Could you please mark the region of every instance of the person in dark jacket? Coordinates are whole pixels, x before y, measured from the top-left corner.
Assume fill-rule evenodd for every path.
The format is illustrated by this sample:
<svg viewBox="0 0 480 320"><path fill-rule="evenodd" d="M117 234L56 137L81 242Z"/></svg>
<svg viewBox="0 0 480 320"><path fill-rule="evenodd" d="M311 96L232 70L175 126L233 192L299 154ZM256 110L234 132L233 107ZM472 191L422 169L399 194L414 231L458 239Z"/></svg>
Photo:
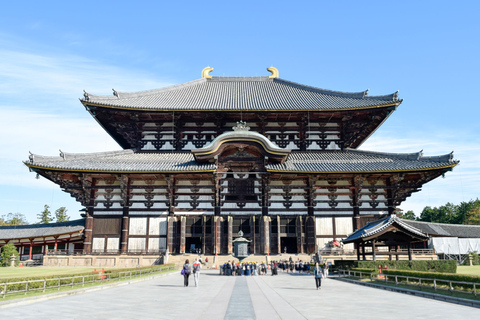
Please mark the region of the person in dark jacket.
<svg viewBox="0 0 480 320"><path fill-rule="evenodd" d="M321 280L324 276L323 275L322 269L317 262L316 264L315 262L314 273L313 271L316 284L317 291L319 289L321 289Z"/></svg>
<svg viewBox="0 0 480 320"><path fill-rule="evenodd" d="M187 287L188 287L189 283L189 277L191 273L191 267L187 258L185 261L185 264L183 265L184 279L184 286Z"/></svg>

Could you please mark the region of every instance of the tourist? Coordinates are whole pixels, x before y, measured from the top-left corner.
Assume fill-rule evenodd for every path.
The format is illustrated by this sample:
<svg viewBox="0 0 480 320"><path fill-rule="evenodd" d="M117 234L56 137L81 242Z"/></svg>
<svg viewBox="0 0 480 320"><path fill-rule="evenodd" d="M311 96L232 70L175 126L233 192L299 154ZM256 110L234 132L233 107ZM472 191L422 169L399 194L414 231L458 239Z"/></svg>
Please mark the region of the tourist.
<svg viewBox="0 0 480 320"><path fill-rule="evenodd" d="M317 291L319 289L321 289L321 280L323 277L323 273L321 268L318 263L315 263L314 272L314 276L316 284Z"/></svg>
<svg viewBox="0 0 480 320"><path fill-rule="evenodd" d="M184 264L183 267L184 282L184 287L188 287L189 283L189 278L191 270L191 265L190 267L189 261L190 260L186 259Z"/></svg>
<svg viewBox="0 0 480 320"><path fill-rule="evenodd" d="M195 285L195 287L198 287L199 276L201 267L201 264L198 258L193 264L193 273Z"/></svg>
<svg viewBox="0 0 480 320"><path fill-rule="evenodd" d="M325 262L323 268L324 277L327 278L328 276L329 270L329 266L327 262Z"/></svg>

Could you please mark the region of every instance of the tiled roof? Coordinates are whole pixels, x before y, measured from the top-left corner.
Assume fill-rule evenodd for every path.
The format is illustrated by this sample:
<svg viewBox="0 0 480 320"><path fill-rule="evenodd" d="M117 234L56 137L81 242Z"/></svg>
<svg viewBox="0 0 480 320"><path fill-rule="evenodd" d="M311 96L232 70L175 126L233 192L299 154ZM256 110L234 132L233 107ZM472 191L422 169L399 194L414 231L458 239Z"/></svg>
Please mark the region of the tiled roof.
<svg viewBox="0 0 480 320"><path fill-rule="evenodd" d="M348 149L344 151L291 152L289 159L282 164L267 164L267 171L284 172L343 172L385 172L426 170L453 167L459 162L452 159L452 154L435 157L423 157L421 153L405 154L380 153ZM129 150L84 154L76 154L64 153L56 157L47 157L35 155L31 155L29 161L25 161L26 166L61 170L108 172L157 172L212 171L216 169L216 165L211 163L197 163L194 159L193 154L188 152L141 153Z"/></svg>
<svg viewBox="0 0 480 320"><path fill-rule="evenodd" d="M390 172L414 170L425 170L455 166L459 162L453 159L453 154L433 157L424 157L422 152L407 154L384 153L376 152L364 151L353 149L348 149L344 151L303 152L292 152L286 162L282 164L270 164L266 166L269 171L294 172L386 172Z"/></svg>
<svg viewBox="0 0 480 320"><path fill-rule="evenodd" d="M432 236L450 237L467 238L480 238L480 225L468 225L452 224L438 223L417 221L402 219L403 222L411 226L421 230L425 233Z"/></svg>
<svg viewBox="0 0 480 320"><path fill-rule="evenodd" d="M273 79L266 77L213 77L209 79L204 78L173 86L154 90L132 93L115 92L115 95L109 96L94 95L85 93L82 103L99 105L116 108L159 110L252 110L258 111L263 110L328 110L355 109L400 104L402 100L397 98L397 93L381 96L368 96L368 90L356 93L347 93L316 88L277 78Z"/></svg>
<svg viewBox="0 0 480 320"><path fill-rule="evenodd" d="M189 152L149 153L136 153L132 150L123 150L119 151L84 154L79 154L63 153L57 157L46 157L31 154L29 161L24 162L27 166L54 169L78 171L125 172L174 172L197 171L211 171L215 169L214 164L200 164L195 161L193 155Z"/></svg>
<svg viewBox="0 0 480 320"><path fill-rule="evenodd" d="M353 242L370 237L384 230L390 226L395 223L397 227L403 228L403 229L420 237L424 238L429 237L422 232L423 231L414 227L404 222L406 221L399 218L394 215L391 215L384 218L375 221L369 222L364 226L351 234L345 239L342 240L342 242L347 243Z"/></svg>
<svg viewBox="0 0 480 320"><path fill-rule="evenodd" d="M23 225L13 226L0 226L0 240L31 238L42 237L65 234L81 231L84 229L84 219L76 220L58 223L42 224Z"/></svg>

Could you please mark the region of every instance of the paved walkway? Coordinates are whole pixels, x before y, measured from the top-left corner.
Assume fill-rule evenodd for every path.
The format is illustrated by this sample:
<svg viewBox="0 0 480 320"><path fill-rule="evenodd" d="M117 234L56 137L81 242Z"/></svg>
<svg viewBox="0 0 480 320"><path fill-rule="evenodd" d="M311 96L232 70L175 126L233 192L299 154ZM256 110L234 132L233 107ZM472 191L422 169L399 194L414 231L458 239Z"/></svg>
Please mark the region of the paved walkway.
<svg viewBox="0 0 480 320"><path fill-rule="evenodd" d="M199 287L193 287L193 278L189 287L183 287L183 278L178 272L154 279L117 287L22 305L0 306L0 319L80 319L84 320L107 319L243 319L327 319L331 320L342 319L477 319L480 314L479 309L356 285L330 279L325 279L321 290L316 291L313 276L294 275L286 274L280 271L278 276L236 277L218 275L218 271L210 270L201 272Z"/></svg>

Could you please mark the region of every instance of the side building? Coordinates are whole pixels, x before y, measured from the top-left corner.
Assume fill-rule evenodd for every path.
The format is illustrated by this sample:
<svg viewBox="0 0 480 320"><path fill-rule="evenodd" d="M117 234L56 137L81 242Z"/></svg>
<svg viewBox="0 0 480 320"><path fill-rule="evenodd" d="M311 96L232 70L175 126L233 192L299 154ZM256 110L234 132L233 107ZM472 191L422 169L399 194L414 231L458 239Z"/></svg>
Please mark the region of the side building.
<svg viewBox="0 0 480 320"><path fill-rule="evenodd" d="M444 174L458 164L451 154L426 158L422 153L397 154L357 150L359 146L379 127L402 102L395 93L383 96L369 96L368 92L348 93L320 89L280 79L276 68L269 68L273 75L264 77L213 77L209 75L211 68L205 68L201 79L162 89L133 93L113 92L113 96L98 96L85 93L81 104L124 150L87 154L62 153L55 158L32 154L25 163L32 171L50 180L77 199L85 208L84 253L99 253L181 253L200 250L207 254L231 254L233 237L241 230L249 241L249 250L251 254L311 253L335 238L343 238L367 223L385 215L394 214L397 206L426 183Z"/></svg>

